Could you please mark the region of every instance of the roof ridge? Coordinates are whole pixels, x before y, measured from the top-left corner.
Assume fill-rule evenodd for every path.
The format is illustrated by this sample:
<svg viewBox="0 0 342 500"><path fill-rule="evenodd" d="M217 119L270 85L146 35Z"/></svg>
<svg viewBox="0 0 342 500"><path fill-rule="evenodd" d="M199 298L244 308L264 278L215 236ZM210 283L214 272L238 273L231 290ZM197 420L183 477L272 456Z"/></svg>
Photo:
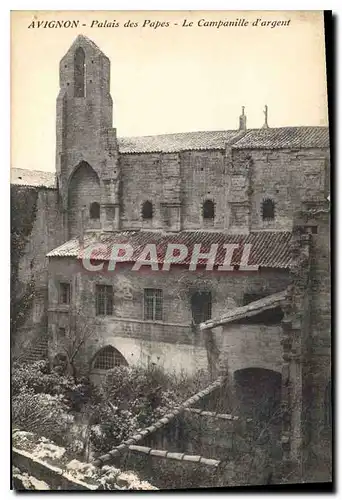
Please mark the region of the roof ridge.
<svg viewBox="0 0 342 500"><path fill-rule="evenodd" d="M211 133L219 133L236 132L241 132L241 130L237 129L216 129L214 130L195 130L179 132L167 132L154 134L150 134L127 136L117 136L118 139L141 138L146 137L156 137L174 135L186 135L190 134Z"/></svg>
<svg viewBox="0 0 342 500"><path fill-rule="evenodd" d="M26 168L18 167L11 166L10 169L11 172L15 170L19 170L27 172L37 172L45 174L52 174L56 175L56 171L48 171L37 169L30 169Z"/></svg>
<svg viewBox="0 0 342 500"><path fill-rule="evenodd" d="M97 44L91 39L85 35L84 36L81 32L80 34L78 34L72 43L70 47L70 48L74 46L79 40L83 41L84 40L87 44L91 45L94 49L98 51L102 54L105 55Z"/></svg>
<svg viewBox="0 0 342 500"><path fill-rule="evenodd" d="M287 288L279 292L276 292L242 306L238 306L231 309L225 314L218 318L214 318L200 324L200 330L206 330L247 317L253 316L258 314L264 310L270 309L277 306L280 302L286 301L288 290Z"/></svg>
<svg viewBox="0 0 342 500"><path fill-rule="evenodd" d="M235 133L243 132L246 134L257 131L263 131L266 133L271 130L291 129L295 130L300 129L309 129L307 128L316 129L329 129L329 125L297 125L293 126L288 125L284 126L263 128L249 128L243 131L237 128L233 129L216 129L194 130L178 132L166 132L153 134L133 135L126 135L122 136L118 135L117 139L149 138L154 137L166 136L183 135L193 134L208 133L222 133L237 132Z"/></svg>

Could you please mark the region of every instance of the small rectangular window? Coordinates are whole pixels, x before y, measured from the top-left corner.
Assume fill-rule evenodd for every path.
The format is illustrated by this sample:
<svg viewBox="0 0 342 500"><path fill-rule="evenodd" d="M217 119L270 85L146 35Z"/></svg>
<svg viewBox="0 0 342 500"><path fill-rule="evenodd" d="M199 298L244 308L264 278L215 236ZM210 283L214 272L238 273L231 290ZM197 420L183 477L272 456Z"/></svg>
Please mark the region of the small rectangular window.
<svg viewBox="0 0 342 500"><path fill-rule="evenodd" d="M70 283L60 283L59 292L59 303L62 304L66 304L66 305L70 304L71 292L71 287Z"/></svg>
<svg viewBox="0 0 342 500"><path fill-rule="evenodd" d="M96 285L96 315L113 315L113 287L109 285Z"/></svg>
<svg viewBox="0 0 342 500"><path fill-rule="evenodd" d="M66 329L64 328L59 328L58 331L58 336L59 338L63 338L65 337Z"/></svg>
<svg viewBox="0 0 342 500"><path fill-rule="evenodd" d="M200 324L211 319L212 313L212 301L211 292L197 292L192 295L191 302L193 320L195 324Z"/></svg>
<svg viewBox="0 0 342 500"><path fill-rule="evenodd" d="M144 320L158 321L162 321L163 298L162 289L144 289Z"/></svg>

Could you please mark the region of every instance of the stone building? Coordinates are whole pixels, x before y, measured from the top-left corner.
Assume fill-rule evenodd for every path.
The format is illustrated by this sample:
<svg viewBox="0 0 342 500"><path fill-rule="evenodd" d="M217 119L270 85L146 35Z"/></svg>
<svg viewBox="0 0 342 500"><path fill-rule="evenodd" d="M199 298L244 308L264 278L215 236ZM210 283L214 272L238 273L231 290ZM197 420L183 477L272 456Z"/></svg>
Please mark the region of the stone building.
<svg viewBox="0 0 342 500"><path fill-rule="evenodd" d="M321 452L319 437L330 424L330 312L329 181L330 176L329 133L327 127L268 127L266 107L264 125L259 129L247 129L247 118L243 108L237 130L192 132L140 137L120 137L112 124L112 99L110 93L110 61L92 41L80 34L60 62L60 90L57 99L56 142L56 173L12 169L12 199L31 191L33 207L29 233L18 265L17 280L24 288L30 279L35 283L35 292L30 313L21 327L13 351L31 358L41 355L47 347L51 359L60 354L72 328L85 338L83 361L94 377L117 364L157 364L169 371L193 373L200 369L218 372L224 367L245 385L258 384L254 370L263 370L262 377L270 376L266 386L289 408L288 427L284 431L284 449L295 455L310 421L311 435L315 437L310 451L318 461ZM168 244L184 245L190 252L182 261L163 271L163 258ZM109 248L128 243L133 249L132 257L108 271ZM99 273L86 271L80 257L92 244L107 249L92 255L93 262L105 264ZM156 244L156 262L131 270L146 246ZM224 268L226 245L235 245L229 270ZM195 271L188 268L195 248L201 253ZM208 252L216 244L217 250L211 265L203 254Z"/></svg>

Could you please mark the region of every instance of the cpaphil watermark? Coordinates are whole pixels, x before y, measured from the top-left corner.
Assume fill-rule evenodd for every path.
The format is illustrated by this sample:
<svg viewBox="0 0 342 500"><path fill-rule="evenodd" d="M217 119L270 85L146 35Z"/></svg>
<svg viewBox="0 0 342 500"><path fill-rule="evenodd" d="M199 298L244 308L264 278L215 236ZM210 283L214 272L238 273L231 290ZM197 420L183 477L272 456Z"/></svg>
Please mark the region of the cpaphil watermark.
<svg viewBox="0 0 342 500"><path fill-rule="evenodd" d="M147 266L153 271L169 271L172 265L183 265L188 266L188 271L195 271L199 265L206 270L211 272L214 268L218 271L231 271L235 270L237 265L240 271L258 271L259 266L254 264L249 264L250 256L252 249L252 244L226 244L220 245L217 243L211 244L209 251L201 251L201 244L195 244L190 248L183 244L168 243L165 249L161 250L155 243L146 244L143 249L137 253L131 245L127 243L114 244L109 246L101 243L95 243L80 251L79 257L84 268L90 272L115 271L117 263L132 263L131 271L139 271L143 266ZM239 257L239 261L235 258L233 259L234 251Z"/></svg>

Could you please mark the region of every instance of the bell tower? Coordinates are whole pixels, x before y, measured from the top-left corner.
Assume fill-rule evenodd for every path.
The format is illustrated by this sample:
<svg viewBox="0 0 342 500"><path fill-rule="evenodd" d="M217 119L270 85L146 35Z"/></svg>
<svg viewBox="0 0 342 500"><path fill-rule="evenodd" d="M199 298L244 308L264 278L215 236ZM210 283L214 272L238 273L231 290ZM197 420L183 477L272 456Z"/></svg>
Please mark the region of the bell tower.
<svg viewBox="0 0 342 500"><path fill-rule="evenodd" d="M59 73L60 89L57 101L56 134L56 166L60 199L66 238L75 236L79 225L76 220L80 212L85 209L84 229L109 231L118 230L120 225L120 174L116 134L116 130L112 128L113 116L113 104L110 92L110 60L87 36L79 35L60 62ZM94 210L94 204L99 205L99 210Z"/></svg>

